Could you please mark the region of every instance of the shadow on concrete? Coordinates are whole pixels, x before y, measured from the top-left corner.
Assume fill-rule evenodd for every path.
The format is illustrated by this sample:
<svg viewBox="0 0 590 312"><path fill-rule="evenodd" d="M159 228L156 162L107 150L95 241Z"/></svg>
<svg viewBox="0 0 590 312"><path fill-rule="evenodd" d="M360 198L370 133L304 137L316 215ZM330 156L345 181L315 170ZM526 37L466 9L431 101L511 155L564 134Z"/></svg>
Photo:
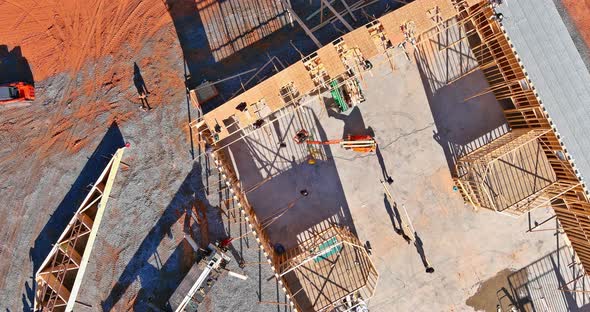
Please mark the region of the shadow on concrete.
<svg viewBox="0 0 590 312"><path fill-rule="evenodd" d="M34 245L29 252L29 257L33 264L33 278L31 286L25 283L27 291L23 296L23 301L29 301L24 308L25 311L31 311L34 298L34 287L35 283L34 278L36 272L51 250L52 247L58 239L77 210L87 194L89 189L98 179L98 178L118 148L124 147L125 142L118 126L116 122L112 122L103 138L95 150L90 156L86 164L82 169L78 177L74 182L62 201L53 212L35 240Z"/></svg>
<svg viewBox="0 0 590 312"><path fill-rule="evenodd" d="M178 222L181 217L186 215L186 211L191 208L194 201L199 200L204 204L208 212L217 208L212 207L207 199L202 179L202 166L196 161L191 171L185 178L177 192L156 223L146 236L118 279L108 296L102 303L102 311L111 311L131 285L138 279L141 283L141 290L135 300L135 307L140 310L148 306L154 306L162 308L170 308L168 300L182 281L194 263L199 261L192 249L183 240L176 248L165 264L159 265L158 247L165 237L172 238L171 227ZM154 256L156 260L156 266L152 265L149 261ZM210 239L214 241L219 238L210 234ZM199 241L200 237L194 240Z"/></svg>
<svg viewBox="0 0 590 312"><path fill-rule="evenodd" d="M450 172L455 175L456 171L455 165L458 158L492 141L496 138L508 132L508 128L501 105L497 101L491 92L479 97L465 101L465 99L489 86L481 70L474 71L460 79L434 90L430 88L431 79L428 73L434 71L430 68L432 64L419 53L414 53L437 131L433 131L433 137L441 146L445 154Z"/></svg>
<svg viewBox="0 0 590 312"><path fill-rule="evenodd" d="M341 138L344 139L349 135L369 135L374 136L374 132L370 127L366 127L362 114L358 106L354 106L350 111L345 113L345 114L337 112L329 108L327 110L329 117L342 121L344 124L343 129L343 133Z"/></svg>
<svg viewBox="0 0 590 312"><path fill-rule="evenodd" d="M508 276L508 280L511 290L508 299L513 298L511 303L522 311L590 311L590 279L584 273L580 265L575 263L575 257L569 247L564 246L517 271ZM574 282L567 284L580 276L584 276ZM506 302L499 301L501 305L506 306ZM558 288L571 290L569 291L562 291Z"/></svg>
<svg viewBox="0 0 590 312"><path fill-rule="evenodd" d="M0 85L3 84L17 82L26 82L34 85L34 78L31 69L27 60L22 54L20 46L15 47L9 51L7 45L0 45Z"/></svg>
<svg viewBox="0 0 590 312"><path fill-rule="evenodd" d="M311 134L311 139L323 141L327 140L326 134L315 113L311 108L303 106L279 119L273 117L266 118L266 127L248 135L246 139L240 140L231 145L230 150L235 160L240 181L247 193L247 197L270 238L272 245L279 243L288 249L298 244L298 235L327 220L348 228L355 234L354 225L336 166L329 146L298 144L292 139L300 129L306 129ZM251 128L238 131L225 140L229 142L242 135L241 131L249 132ZM316 164L307 163L311 154L315 154ZM306 190L308 194L302 195L301 190ZM279 146L281 142L286 143L284 147Z"/></svg>
<svg viewBox="0 0 590 312"><path fill-rule="evenodd" d="M386 211L388 214L392 223L395 232L403 238L409 245L411 242L411 238L409 237L404 229L404 225L402 222L402 218L397 206L397 202L390 203L389 199L385 193L384 195L384 204Z"/></svg>

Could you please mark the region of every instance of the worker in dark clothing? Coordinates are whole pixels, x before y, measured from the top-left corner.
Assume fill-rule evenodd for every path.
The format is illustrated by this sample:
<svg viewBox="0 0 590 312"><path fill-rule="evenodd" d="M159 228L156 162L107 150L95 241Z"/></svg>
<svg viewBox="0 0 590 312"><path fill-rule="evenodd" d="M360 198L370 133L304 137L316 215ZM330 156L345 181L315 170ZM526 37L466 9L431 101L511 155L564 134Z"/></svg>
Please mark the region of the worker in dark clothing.
<svg viewBox="0 0 590 312"><path fill-rule="evenodd" d="M150 93L148 90L139 68L137 64L134 61L134 71L133 78L134 84L138 92L141 103L142 104L140 108L144 110L148 111L152 109L149 104L147 99L147 95Z"/></svg>

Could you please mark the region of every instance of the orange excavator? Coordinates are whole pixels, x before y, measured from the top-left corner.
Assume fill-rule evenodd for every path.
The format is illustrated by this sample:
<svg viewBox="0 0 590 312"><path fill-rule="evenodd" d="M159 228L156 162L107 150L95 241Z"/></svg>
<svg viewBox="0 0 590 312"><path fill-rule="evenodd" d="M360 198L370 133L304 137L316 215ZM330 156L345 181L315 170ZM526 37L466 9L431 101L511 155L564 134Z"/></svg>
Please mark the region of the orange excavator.
<svg viewBox="0 0 590 312"><path fill-rule="evenodd" d="M35 92L34 87L30 84L22 82L15 82L17 83L0 84L0 105L18 102L27 101L33 101L35 98Z"/></svg>
<svg viewBox="0 0 590 312"><path fill-rule="evenodd" d="M373 152L377 149L377 144L374 138L368 135L348 135L346 139L337 139L324 141L320 141L308 140L309 134L306 130L302 129L297 134L294 139L298 144L305 143L311 145L332 145L339 144L342 148L356 152L362 153Z"/></svg>

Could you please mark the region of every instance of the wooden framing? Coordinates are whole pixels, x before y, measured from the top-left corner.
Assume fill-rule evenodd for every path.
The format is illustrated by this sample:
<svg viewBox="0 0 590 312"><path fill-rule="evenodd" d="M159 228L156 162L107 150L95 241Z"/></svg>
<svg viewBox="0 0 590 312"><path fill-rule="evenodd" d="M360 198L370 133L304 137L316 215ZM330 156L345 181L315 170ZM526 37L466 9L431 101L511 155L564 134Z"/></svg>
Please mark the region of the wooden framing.
<svg viewBox="0 0 590 312"><path fill-rule="evenodd" d="M348 296L353 296L367 300L373 296L378 279L378 274L368 254L357 237L345 229L336 225L331 225L320 231L310 231L303 242L279 256L278 263L280 275L287 281L301 285L296 299L303 310L324 311L344 306L342 299Z"/></svg>
<svg viewBox="0 0 590 312"><path fill-rule="evenodd" d="M456 167L456 172L466 195L474 206L518 215L544 205L548 205L549 198L545 197L544 189L555 187L557 180L552 168L543 151L541 142L539 138L551 131L550 129L518 129L504 135L457 160Z"/></svg>
<svg viewBox="0 0 590 312"><path fill-rule="evenodd" d="M491 92L503 104L505 115L513 137L523 133L537 132L536 140L541 148L554 174L555 181L540 191L537 198L543 198L541 205L552 206L561 226L586 272L590 270L590 202L586 190L577 173L558 134L542 104L526 72L503 27L494 17L494 12L488 1L480 1L476 3L472 1L458 0L455 3L459 12L458 16L479 65L489 83L489 88L473 96ZM480 203L478 198L483 198L483 194L477 194L478 190L471 185L466 175L454 178L465 200L476 206ZM508 142L493 141L488 149L500 149L499 145L507 144L506 149L515 148ZM484 152L462 160L473 164L480 155L485 163Z"/></svg>
<svg viewBox="0 0 590 312"><path fill-rule="evenodd" d="M311 298L318 299L312 310L319 311L331 307L335 307L343 304L342 300L347 297L367 300L372 297L378 278L378 274L366 251L358 239L347 230L334 225L329 226L327 230L320 233L307 240L283 254L277 254L265 229L264 220L259 219L246 197L246 192L242 189L227 151L217 149L212 154L213 160L222 176L223 182L228 188L233 201L244 217L255 239L271 267L279 284L285 293L289 301L289 305L296 311L308 311ZM330 259L321 265L313 263L313 259L323 255L310 256L308 251L321 245L321 237L334 238L338 240L339 252L330 255ZM306 284L304 277L299 277L304 267L317 269L317 272L329 270L332 274L325 274L326 278L318 283L329 284L329 287L316 289L314 283ZM208 144L214 144L213 134L204 123L200 123L197 129L199 133ZM348 275L351 265L359 266L353 277ZM327 268L325 263L332 263ZM308 233L316 233L313 229ZM286 267L292 264L292 269ZM302 289L302 285L309 288Z"/></svg>
<svg viewBox="0 0 590 312"><path fill-rule="evenodd" d="M114 182L125 148L120 148L115 153L69 223L64 231L36 273L36 283L35 310L52 311L73 311L75 302L96 237Z"/></svg>
<svg viewBox="0 0 590 312"><path fill-rule="evenodd" d="M190 125L195 127L202 121L211 129L214 137L213 145L231 135L224 123L225 120L238 120L240 128L244 128L254 123L256 119L244 112L236 111L236 106L244 102L250 105L264 99L272 113L289 104L281 100L280 91L285 85L290 84L298 91L300 97L311 94L325 87L328 81L345 75L350 67L347 67L342 57L334 57L342 52L335 50L334 44L329 44L320 48L315 52L228 101L207 114L196 123ZM420 34L432 28L433 24L432 15L428 13L434 9L436 13L436 19L444 21L455 17L457 12L449 0L416 0L362 27L355 29L336 40L342 39L351 50L356 50L359 58L365 60L381 54L386 55L393 70L389 46L394 47L405 41L404 34L399 28L410 20L415 24L415 34ZM361 74L357 71L355 75Z"/></svg>
<svg viewBox="0 0 590 312"><path fill-rule="evenodd" d="M584 266L590 268L590 244L588 238L590 226L590 203L558 137L540 103L534 90L500 24L491 18L494 13L487 1L469 0L417 0L343 36L332 43L232 99L209 113L192 125L203 138L215 149L212 156L223 178L273 271L277 280L295 311L327 309L339 303L343 294L359 291L349 289L345 292L308 289L298 281L305 280L303 269L328 253L330 257L346 256L344 250L358 251L363 260L365 256L357 238L338 227L311 235L298 246L281 255L277 254L240 185L231 161L224 148L236 141L223 140L236 132L230 133L222 121L233 118L239 121L239 132L257 120L235 109L238 104L246 103L248 107L263 100L273 113L293 103L296 109L303 98L316 93L331 80L346 76L352 67L346 61L346 56L352 56L358 60L368 59L391 51L382 43L390 41L393 48L406 40L400 27L411 20L416 38L434 28L442 31L445 20L457 18L476 59L489 84L489 88L472 96L491 93L507 107L504 112L512 132L460 159L461 175L454 178L465 200L476 206L517 214L544 205L551 205ZM511 161L523 159L527 162L532 154L542 160L544 184L529 188L516 185L514 181L503 182L506 189L511 186L522 187L520 191L499 202L499 195L490 192L489 175L504 179ZM342 248L336 253L331 253L333 249L320 253L312 251L327 240L337 237L333 248ZM353 285L374 289L374 284L361 278ZM365 276L378 276L371 263ZM524 166L523 171L527 175L534 164ZM335 278L348 278L345 273ZM255 116L261 119L267 116ZM325 281L331 283L331 277ZM523 177L522 184L527 183Z"/></svg>

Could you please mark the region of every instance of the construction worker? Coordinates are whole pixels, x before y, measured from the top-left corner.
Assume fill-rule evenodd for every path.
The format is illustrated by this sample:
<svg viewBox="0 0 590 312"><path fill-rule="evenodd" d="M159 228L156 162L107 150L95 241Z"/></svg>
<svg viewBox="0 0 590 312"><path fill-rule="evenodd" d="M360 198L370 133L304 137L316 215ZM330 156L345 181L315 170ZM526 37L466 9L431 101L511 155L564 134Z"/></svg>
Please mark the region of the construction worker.
<svg viewBox="0 0 590 312"><path fill-rule="evenodd" d="M258 129L261 128L264 123L264 120L262 119L258 119L257 121L252 124L254 125L252 125L254 129Z"/></svg>
<svg viewBox="0 0 590 312"><path fill-rule="evenodd" d="M134 61L134 69L133 80L136 88L138 92L141 103L142 104L140 108L145 111L147 111L151 110L151 108L148 103L147 96L149 93L144 80L142 76L139 68L137 64Z"/></svg>

